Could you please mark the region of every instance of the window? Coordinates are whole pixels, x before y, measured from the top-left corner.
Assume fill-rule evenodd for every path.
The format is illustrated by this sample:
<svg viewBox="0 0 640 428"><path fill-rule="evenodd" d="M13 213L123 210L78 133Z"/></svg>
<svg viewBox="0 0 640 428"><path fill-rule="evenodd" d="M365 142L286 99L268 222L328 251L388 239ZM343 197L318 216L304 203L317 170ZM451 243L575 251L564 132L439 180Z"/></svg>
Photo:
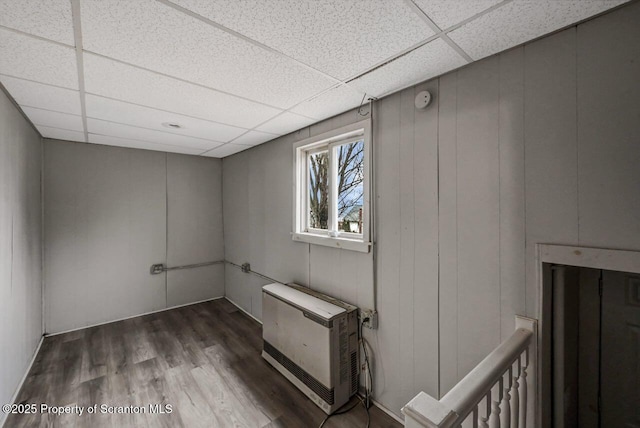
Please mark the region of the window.
<svg viewBox="0 0 640 428"><path fill-rule="evenodd" d="M369 220L370 216L369 189L370 122L366 120L297 143L294 147L295 173L294 216L293 240L365 252L369 252Z"/></svg>

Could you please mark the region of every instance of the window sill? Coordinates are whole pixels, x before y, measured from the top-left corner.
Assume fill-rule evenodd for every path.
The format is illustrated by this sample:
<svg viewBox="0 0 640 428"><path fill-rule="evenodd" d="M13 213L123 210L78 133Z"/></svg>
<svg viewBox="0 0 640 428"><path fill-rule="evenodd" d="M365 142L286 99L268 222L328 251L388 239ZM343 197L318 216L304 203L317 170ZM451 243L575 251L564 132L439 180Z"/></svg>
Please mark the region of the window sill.
<svg viewBox="0 0 640 428"><path fill-rule="evenodd" d="M358 240L336 237L322 236L309 233L292 233L292 238L294 241L326 246L365 253L369 253L370 249L371 243Z"/></svg>

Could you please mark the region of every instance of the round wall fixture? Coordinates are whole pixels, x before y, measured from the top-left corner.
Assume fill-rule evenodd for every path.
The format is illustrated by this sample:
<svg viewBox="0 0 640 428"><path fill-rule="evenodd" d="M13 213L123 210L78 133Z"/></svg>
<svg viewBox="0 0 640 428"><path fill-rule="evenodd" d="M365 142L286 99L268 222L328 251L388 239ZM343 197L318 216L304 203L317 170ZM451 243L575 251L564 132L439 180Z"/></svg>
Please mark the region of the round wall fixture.
<svg viewBox="0 0 640 428"><path fill-rule="evenodd" d="M416 95L415 102L415 107L418 109L425 109L430 103L432 99L431 93L430 92L425 90L420 92Z"/></svg>
<svg viewBox="0 0 640 428"><path fill-rule="evenodd" d="M173 129L181 129L185 127L181 124L169 122L165 122L161 124L162 126Z"/></svg>

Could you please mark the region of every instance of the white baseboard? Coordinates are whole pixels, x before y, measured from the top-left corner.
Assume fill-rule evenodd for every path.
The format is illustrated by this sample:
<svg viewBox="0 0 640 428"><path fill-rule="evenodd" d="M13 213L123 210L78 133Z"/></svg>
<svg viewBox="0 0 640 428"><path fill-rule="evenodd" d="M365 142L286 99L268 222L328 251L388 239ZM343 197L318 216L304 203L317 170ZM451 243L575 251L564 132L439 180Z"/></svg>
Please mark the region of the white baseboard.
<svg viewBox="0 0 640 428"><path fill-rule="evenodd" d="M222 299L226 296L220 296L216 297L188 303L169 307L157 310L147 312L126 317L85 326L71 329L59 332L51 333L46 333L44 337L50 337L63 334L94 327L113 323L134 318L138 317L162 312L183 307L202 303Z"/></svg>
<svg viewBox="0 0 640 428"><path fill-rule="evenodd" d="M224 298L239 309L241 311L253 319L257 322L262 325L263 324L261 320L256 317L244 309L238 304L226 296Z"/></svg>
<svg viewBox="0 0 640 428"><path fill-rule="evenodd" d="M33 365L43 343L45 336L41 336L40 340L37 346L29 364L10 401L8 404L14 404L16 401L26 379ZM3 427L7 419L8 415L3 412L0 412L0 427Z"/></svg>

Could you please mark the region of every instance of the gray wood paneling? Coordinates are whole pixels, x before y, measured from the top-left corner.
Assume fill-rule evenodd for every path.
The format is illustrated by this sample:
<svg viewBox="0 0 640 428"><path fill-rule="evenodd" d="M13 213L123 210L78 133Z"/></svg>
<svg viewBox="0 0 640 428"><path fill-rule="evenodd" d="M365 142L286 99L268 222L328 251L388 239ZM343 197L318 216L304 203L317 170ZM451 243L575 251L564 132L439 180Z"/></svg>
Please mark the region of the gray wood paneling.
<svg viewBox="0 0 640 428"><path fill-rule="evenodd" d="M535 243L577 243L578 239L576 117L576 28L571 28L564 31L525 46L525 134L526 235L527 239L526 261L526 304L528 316L537 314L539 293L536 280Z"/></svg>
<svg viewBox="0 0 640 428"><path fill-rule="evenodd" d="M515 327L515 315L526 314L524 281L525 275L525 205L524 106L524 47L519 47L500 55L499 122L500 207L500 243L500 265L501 339L505 339L511 335Z"/></svg>
<svg viewBox="0 0 640 428"><path fill-rule="evenodd" d="M412 338L414 349L412 374L414 378L414 390L424 391L433 396L438 396L438 380L439 376L438 365L438 342L439 338L438 323L439 310L438 305L438 245L439 241L438 228L438 118L439 81L435 80L415 86L414 96L422 90L429 90L435 100L433 106L424 110L414 110L413 178L414 182L414 246L413 250L414 264L413 318L414 334ZM410 99L406 101L411 106L415 100Z"/></svg>
<svg viewBox="0 0 640 428"><path fill-rule="evenodd" d="M497 56L471 65L458 71L457 132L457 173L458 285L458 371L464 373L469 371L499 343L500 320L499 269L499 163L498 128L499 62Z"/></svg>
<svg viewBox="0 0 640 428"><path fill-rule="evenodd" d="M400 92L400 122L398 138L399 204L399 249L398 256L399 278L395 278L399 291L399 338L401 351L398 356L400 365L400 383L401 387L399 399L404 402L408 402L412 397L415 390L414 366L414 329L413 316L414 312L415 270L415 231L420 226L416 224L414 212L414 162L415 121L414 88L410 87ZM388 264L381 264L381 269L387 268Z"/></svg>
<svg viewBox="0 0 640 428"><path fill-rule="evenodd" d="M377 205L378 285L378 307L380 324L374 353L376 360L375 368L376 398L395 411L401 406L402 377L400 354L403 350L400 348L401 308L399 280L400 276L400 221L400 155L399 150L401 93L396 93L379 102L376 109L378 114L375 126L375 141L377 153L377 174L376 178L377 198Z"/></svg>
<svg viewBox="0 0 640 428"><path fill-rule="evenodd" d="M57 332L134 315L166 307L165 275L149 275L150 264L166 262L166 155L162 153L47 140L45 144L45 209L46 311L48 332Z"/></svg>
<svg viewBox="0 0 640 428"><path fill-rule="evenodd" d="M580 243L589 246L605 246L613 244L616 248L640 249L640 190L640 103L640 45L639 41L640 4L636 3L596 20L578 26L577 62L578 80L577 94L578 110L578 174Z"/></svg>
<svg viewBox="0 0 640 428"><path fill-rule="evenodd" d="M222 162L218 159L171 154L167 154L166 174L167 184L167 266L174 266L224 260L222 197ZM167 307L224 296L224 264L199 268L167 272Z"/></svg>
<svg viewBox="0 0 640 428"><path fill-rule="evenodd" d="M42 140L1 89L0 92L0 371L0 403L10 402L39 342L42 332L42 280L41 276L42 248L41 221L41 174ZM4 422L5 414L0 414L0 426Z"/></svg>
<svg viewBox="0 0 640 428"><path fill-rule="evenodd" d="M174 271L159 275L149 275L149 266L155 262L172 266L224 260L222 212L222 164L221 160L138 150L47 140L45 146L45 185L46 311L48 332L58 332L224 295L224 265Z"/></svg>
<svg viewBox="0 0 640 428"><path fill-rule="evenodd" d="M248 227L249 223L248 174L251 152L246 151L233 156L225 158L223 162L223 197L225 256L227 260L241 265L244 258L248 257L250 232Z"/></svg>
<svg viewBox="0 0 640 428"><path fill-rule="evenodd" d="M440 347L439 351L440 371L439 396L443 395L454 386L458 378L457 347L458 337L458 275L457 186L457 135L456 122L458 73L454 72L439 79L440 83L438 129L438 153L439 195L438 199L439 255L439 313L440 321L439 325Z"/></svg>
<svg viewBox="0 0 640 428"><path fill-rule="evenodd" d="M223 262L222 264L182 270L171 271L166 273L167 289L167 307L177 306L224 296L225 292L225 266Z"/></svg>

